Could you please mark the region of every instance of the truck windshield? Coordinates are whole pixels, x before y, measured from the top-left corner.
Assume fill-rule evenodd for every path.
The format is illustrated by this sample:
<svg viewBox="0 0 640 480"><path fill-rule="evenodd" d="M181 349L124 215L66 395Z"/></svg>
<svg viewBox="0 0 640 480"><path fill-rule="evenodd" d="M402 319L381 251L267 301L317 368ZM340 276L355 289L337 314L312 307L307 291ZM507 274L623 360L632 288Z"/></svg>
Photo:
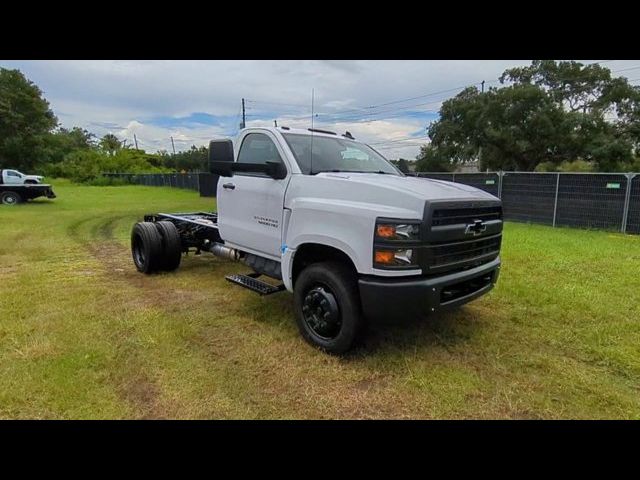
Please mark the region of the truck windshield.
<svg viewBox="0 0 640 480"><path fill-rule="evenodd" d="M312 175L323 172L346 172L390 174L398 176L402 174L389 162L371 148L365 144L338 137L313 136L313 143L311 135L287 133L283 136L293 153L302 173Z"/></svg>

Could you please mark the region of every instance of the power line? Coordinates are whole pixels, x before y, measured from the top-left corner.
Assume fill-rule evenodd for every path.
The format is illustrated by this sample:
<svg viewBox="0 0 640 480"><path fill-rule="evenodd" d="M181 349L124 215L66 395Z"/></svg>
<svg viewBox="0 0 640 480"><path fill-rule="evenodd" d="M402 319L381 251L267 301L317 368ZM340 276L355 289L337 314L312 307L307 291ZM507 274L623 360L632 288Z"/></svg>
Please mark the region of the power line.
<svg viewBox="0 0 640 480"><path fill-rule="evenodd" d="M276 102L263 101L249 100L247 98L246 102L250 103L254 103L272 105L288 106L309 108L309 105L284 103Z"/></svg>
<svg viewBox="0 0 640 480"><path fill-rule="evenodd" d="M410 141L415 140L420 140L421 138L425 138L428 136L424 135L419 135L421 136L411 136L383 141L371 143L368 144L371 145L380 145L393 143Z"/></svg>

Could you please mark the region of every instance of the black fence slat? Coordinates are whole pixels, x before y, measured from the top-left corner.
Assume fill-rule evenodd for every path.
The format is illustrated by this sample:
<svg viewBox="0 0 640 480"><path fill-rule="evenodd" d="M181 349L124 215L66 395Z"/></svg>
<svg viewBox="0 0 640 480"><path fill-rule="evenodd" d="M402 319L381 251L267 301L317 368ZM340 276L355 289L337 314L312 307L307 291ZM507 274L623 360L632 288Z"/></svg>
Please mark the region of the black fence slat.
<svg viewBox="0 0 640 480"><path fill-rule="evenodd" d="M426 173L420 172L414 176L422 178L442 179L474 186L500 197L503 203L503 213L505 220L592 229L597 229L640 234L640 174L594 173L532 173L526 172L476 173ZM485 183L498 177L497 185ZM633 178L628 192L629 177ZM627 209L625 226L625 209Z"/></svg>
<svg viewBox="0 0 640 480"><path fill-rule="evenodd" d="M557 175L551 174L510 173L503 174L501 198L503 203L503 213L505 220L509 220L553 225L554 210Z"/></svg>
<svg viewBox="0 0 640 480"><path fill-rule="evenodd" d="M450 173L426 173L420 172L415 174L415 176L422 178L429 178L437 180L453 181L454 174Z"/></svg>
<svg viewBox="0 0 640 480"><path fill-rule="evenodd" d="M630 195L629 208L627 218L626 232L631 233L640 234L640 174L639 174L632 178Z"/></svg>
<svg viewBox="0 0 640 480"><path fill-rule="evenodd" d="M207 194L202 196L210 196L215 197L216 193L217 176L206 173L178 174L138 174L116 173L104 173L103 176L113 178L118 178L122 180L126 183L148 186L155 186L179 188L189 189L197 191L201 191L201 184L200 177L203 176L213 183L213 187L205 187L204 189Z"/></svg>
<svg viewBox="0 0 640 480"><path fill-rule="evenodd" d="M455 182L464 184L478 188L487 192L497 197L499 193L499 183L500 179L498 173L456 173L453 180Z"/></svg>
<svg viewBox="0 0 640 480"><path fill-rule="evenodd" d="M627 183L627 178L623 174L615 175L571 174L569 175L560 175L556 221L556 226L566 226L621 231L622 225Z"/></svg>

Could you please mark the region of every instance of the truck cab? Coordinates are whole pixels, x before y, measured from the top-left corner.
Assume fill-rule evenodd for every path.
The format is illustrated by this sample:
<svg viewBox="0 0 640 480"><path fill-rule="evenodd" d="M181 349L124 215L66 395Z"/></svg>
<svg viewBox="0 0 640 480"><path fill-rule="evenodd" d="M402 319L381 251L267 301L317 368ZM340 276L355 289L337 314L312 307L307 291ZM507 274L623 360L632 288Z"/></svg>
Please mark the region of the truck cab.
<svg viewBox="0 0 640 480"><path fill-rule="evenodd" d="M26 175L16 170L0 170L0 183L5 184L11 185L34 184L38 184L42 182L43 178L42 176Z"/></svg>
<svg viewBox="0 0 640 480"><path fill-rule="evenodd" d="M356 140L349 133L341 134L322 130L261 127L244 129L233 144L230 140L212 141L210 145L210 171L219 175L216 218L211 220L217 230L210 247L202 246L212 252L243 261L255 272L251 280L236 275L231 281L259 291L256 276L264 275L282 281L281 288L293 292L297 324L303 337L312 344L332 353L347 351L361 335L368 320L419 316L461 305L486 293L495 285L499 273L502 230L502 207L499 199L481 190L461 184L406 176L370 146Z"/></svg>

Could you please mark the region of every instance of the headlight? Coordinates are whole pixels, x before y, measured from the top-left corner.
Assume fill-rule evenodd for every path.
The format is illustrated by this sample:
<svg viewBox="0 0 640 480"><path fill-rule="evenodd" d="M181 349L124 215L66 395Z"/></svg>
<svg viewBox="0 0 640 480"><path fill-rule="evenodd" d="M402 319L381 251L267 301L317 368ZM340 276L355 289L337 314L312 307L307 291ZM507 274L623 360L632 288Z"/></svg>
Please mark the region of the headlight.
<svg viewBox="0 0 640 480"><path fill-rule="evenodd" d="M388 249L376 248L374 254L375 265L386 267L398 266L398 267L414 265L413 255L414 257L413 249Z"/></svg>
<svg viewBox="0 0 640 480"><path fill-rule="evenodd" d="M419 268L418 263L416 247L416 242L420 242L420 221L415 221L388 219L381 218L377 220L375 227L374 238L374 252L373 259L374 267L392 269L397 268L402 269Z"/></svg>
<svg viewBox="0 0 640 480"><path fill-rule="evenodd" d="M411 241L415 241L419 240L420 232L419 224L409 223L394 223L382 222L376 224L376 236L378 240Z"/></svg>

